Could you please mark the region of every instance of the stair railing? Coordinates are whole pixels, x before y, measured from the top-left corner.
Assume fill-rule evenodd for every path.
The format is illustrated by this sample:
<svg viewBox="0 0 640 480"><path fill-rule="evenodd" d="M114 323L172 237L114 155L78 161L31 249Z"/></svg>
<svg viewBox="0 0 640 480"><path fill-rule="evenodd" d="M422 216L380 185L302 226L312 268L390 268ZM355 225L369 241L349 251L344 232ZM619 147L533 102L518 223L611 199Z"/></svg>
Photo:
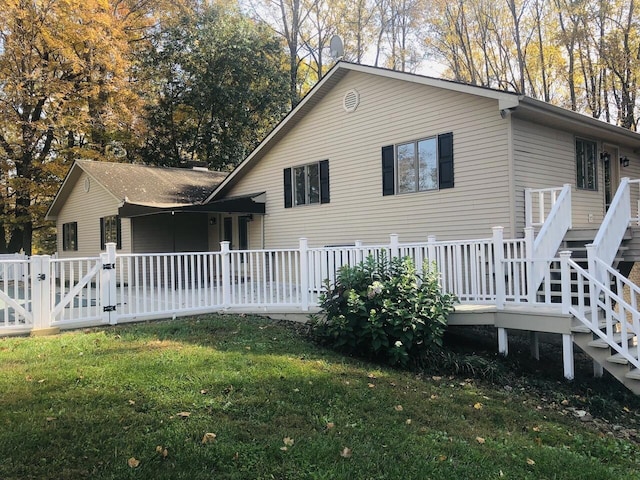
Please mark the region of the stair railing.
<svg viewBox="0 0 640 480"><path fill-rule="evenodd" d="M562 303L563 313L571 314L595 334L636 368L640 368L640 343L633 341L631 346L629 340L640 337L640 313L637 307L636 296L640 294L640 288L631 282L614 269L600 260L592 256L592 262L596 263L600 272L606 272L606 283L602 281L594 275L581 267L570 258L571 252L561 252ZM629 288L631 301L627 302L622 295L624 287ZM613 279L614 283L617 287L618 293L613 292L608 286L609 279ZM575 278L576 291L571 290L571 278ZM583 294L587 288L589 293L588 297ZM587 248L594 249L594 245ZM576 301L572 302L572 296Z"/></svg>
<svg viewBox="0 0 640 480"><path fill-rule="evenodd" d="M530 268L529 287L529 292L535 292L543 280L548 270L546 263L537 261L537 259L544 259L553 258L556 254L565 237L567 232L572 226L571 197L572 184L565 184L561 190L554 189L535 190L529 189L525 191L527 208L527 224L532 214L532 197L537 192L552 192L552 205L547 216L543 220L541 227L533 242L531 250L527 255L533 261ZM532 224L525 229L525 237L530 238L533 234L533 226L538 224ZM544 207L543 204L538 206L541 212Z"/></svg>

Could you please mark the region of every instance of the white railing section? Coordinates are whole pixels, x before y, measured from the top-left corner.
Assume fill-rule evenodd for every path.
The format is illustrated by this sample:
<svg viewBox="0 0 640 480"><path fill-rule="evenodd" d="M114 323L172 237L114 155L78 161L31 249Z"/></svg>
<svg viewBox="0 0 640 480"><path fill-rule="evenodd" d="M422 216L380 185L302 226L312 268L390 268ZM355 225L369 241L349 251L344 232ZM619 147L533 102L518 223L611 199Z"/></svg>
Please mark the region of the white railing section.
<svg viewBox="0 0 640 480"><path fill-rule="evenodd" d="M552 200L553 200L551 208L543 224L533 242L529 241L528 244L532 246L532 250L527 253L526 257L532 259L545 259L555 257L568 231L572 226L571 185L566 183L561 190L555 189L550 189L553 193ZM531 285L531 290L535 290L543 280L546 273L545 262L535 262L529 272L530 276L529 281ZM525 230L525 236L530 240L534 234L533 226L528 226Z"/></svg>
<svg viewBox="0 0 640 480"><path fill-rule="evenodd" d="M627 177L623 177L607 212L592 244L594 246L593 253L596 257L609 266L613 264L620 246L628 227L633 219L631 209L631 184L640 184L640 180L631 180ZM595 272L598 276L600 272Z"/></svg>
<svg viewBox="0 0 640 480"><path fill-rule="evenodd" d="M28 330L32 328L33 324L33 318L29 310L30 298L30 289L27 281L29 277L29 263L24 257L8 256L3 255L0 261L0 328L19 330L23 329Z"/></svg>
<svg viewBox="0 0 640 480"><path fill-rule="evenodd" d="M538 189L525 188L525 227L541 227L545 224L547 217L552 210L562 192L566 190L568 185L570 191L570 185L567 184L562 187L558 187Z"/></svg>
<svg viewBox="0 0 640 480"><path fill-rule="evenodd" d="M570 259L570 252L561 252L562 288L562 299L563 313L569 313L573 315L596 335L607 343L613 350L621 355L634 367L640 368L640 343L630 340L637 339L640 334L640 313L638 309L636 297L640 292L640 288L621 275L615 270L600 260L595 259L602 272L606 272L605 283ZM623 298L624 286L630 289L630 301ZM575 280L578 294L572 294L571 285L572 276ZM616 286L617 293L613 292L608 286L611 280ZM588 291L588 295L581 294Z"/></svg>

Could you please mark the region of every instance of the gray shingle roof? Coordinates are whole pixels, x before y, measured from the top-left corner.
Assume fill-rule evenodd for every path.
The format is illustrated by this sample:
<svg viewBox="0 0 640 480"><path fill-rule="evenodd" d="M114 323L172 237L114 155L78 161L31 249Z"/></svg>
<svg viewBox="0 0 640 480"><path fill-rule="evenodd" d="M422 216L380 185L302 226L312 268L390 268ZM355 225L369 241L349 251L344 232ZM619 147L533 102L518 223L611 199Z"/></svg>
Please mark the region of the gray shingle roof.
<svg viewBox="0 0 640 480"><path fill-rule="evenodd" d="M227 172L218 172L180 168L170 168L131 164L81 160L75 162L86 172L117 198L131 203L151 205L193 204L203 202L218 184L227 176Z"/></svg>

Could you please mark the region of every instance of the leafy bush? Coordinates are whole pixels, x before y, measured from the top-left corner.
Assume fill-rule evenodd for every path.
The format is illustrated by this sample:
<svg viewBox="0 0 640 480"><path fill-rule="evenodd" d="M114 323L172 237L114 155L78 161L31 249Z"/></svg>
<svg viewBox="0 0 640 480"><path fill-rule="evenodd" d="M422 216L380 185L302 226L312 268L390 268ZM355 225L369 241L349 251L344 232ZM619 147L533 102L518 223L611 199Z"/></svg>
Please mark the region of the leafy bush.
<svg viewBox="0 0 640 480"><path fill-rule="evenodd" d="M424 274L419 274L410 258L388 260L384 257L377 259L371 256L355 267L345 266L339 270L334 286L326 285L327 291L320 298L323 318L313 321L313 332L320 342L347 353L377 359L395 366L407 367L431 350L442 345L442 337L446 327L448 314L453 310L454 296L442 292L438 280L438 275L434 268L424 268Z"/></svg>

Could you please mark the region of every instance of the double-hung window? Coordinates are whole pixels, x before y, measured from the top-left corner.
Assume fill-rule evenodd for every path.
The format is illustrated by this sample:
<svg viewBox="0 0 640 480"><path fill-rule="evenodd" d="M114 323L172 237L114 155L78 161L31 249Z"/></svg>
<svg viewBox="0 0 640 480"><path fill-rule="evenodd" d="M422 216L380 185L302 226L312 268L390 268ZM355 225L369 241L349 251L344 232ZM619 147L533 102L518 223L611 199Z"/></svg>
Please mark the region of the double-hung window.
<svg viewBox="0 0 640 480"><path fill-rule="evenodd" d="M576 184L578 189L593 190L597 190L597 144L593 141L584 139L576 138Z"/></svg>
<svg viewBox="0 0 640 480"><path fill-rule="evenodd" d="M77 222L71 222L65 223L62 226L63 251L77 251L78 249L77 226Z"/></svg>
<svg viewBox="0 0 640 480"><path fill-rule="evenodd" d="M322 161L316 162L284 169L284 200L285 208L290 208L296 206L329 203L329 164L327 159Z"/></svg>
<svg viewBox="0 0 640 480"><path fill-rule="evenodd" d="M390 195L453 188L454 184L453 153L453 133L447 133L433 137L382 147L382 173L383 195Z"/></svg>

